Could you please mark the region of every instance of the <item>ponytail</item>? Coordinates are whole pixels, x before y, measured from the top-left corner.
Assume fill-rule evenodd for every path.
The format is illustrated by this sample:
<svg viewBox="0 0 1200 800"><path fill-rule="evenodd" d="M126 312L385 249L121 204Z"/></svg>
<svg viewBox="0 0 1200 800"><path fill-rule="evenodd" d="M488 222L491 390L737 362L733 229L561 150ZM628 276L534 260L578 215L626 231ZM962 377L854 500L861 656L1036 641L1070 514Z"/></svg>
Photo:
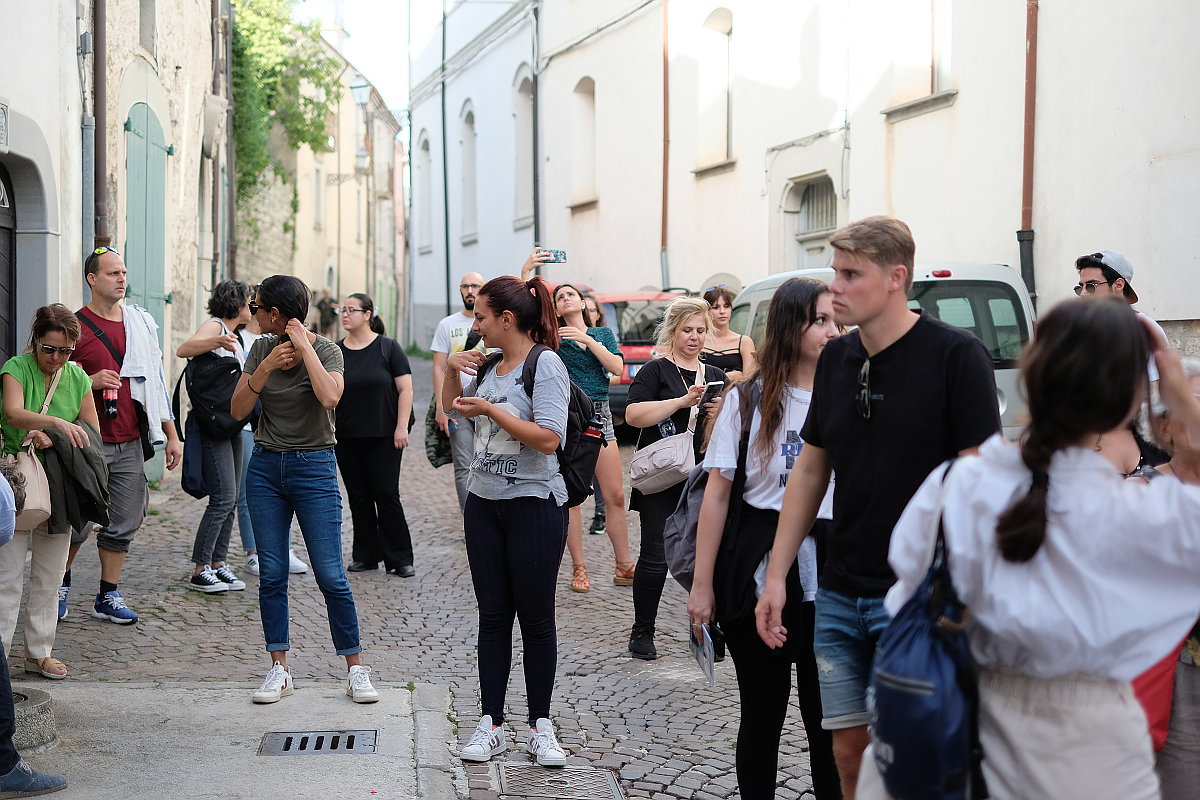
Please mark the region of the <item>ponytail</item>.
<svg viewBox="0 0 1200 800"><path fill-rule="evenodd" d="M1031 474L1031 484L1025 495L1015 501L998 518L996 529L997 546L1005 560L1017 563L1027 562L1035 556L1045 540L1047 519L1047 501L1049 486L1049 466L1054 453L1062 445L1055 442L1035 425L1031 424L1021 445L1021 459Z"/></svg>
<svg viewBox="0 0 1200 800"><path fill-rule="evenodd" d="M386 331L385 325L379 316L372 298L368 295L364 293L353 293L348 297L358 300L364 312L369 313L369 319L368 324L370 330L379 335L384 335Z"/></svg>
<svg viewBox="0 0 1200 800"><path fill-rule="evenodd" d="M480 289L479 293L493 313L498 315L507 310L514 315L518 330L528 335L533 342L544 345L554 350L558 350L559 342L557 319L550 291L541 277L537 276L526 282L512 276L500 276L489 281Z"/></svg>

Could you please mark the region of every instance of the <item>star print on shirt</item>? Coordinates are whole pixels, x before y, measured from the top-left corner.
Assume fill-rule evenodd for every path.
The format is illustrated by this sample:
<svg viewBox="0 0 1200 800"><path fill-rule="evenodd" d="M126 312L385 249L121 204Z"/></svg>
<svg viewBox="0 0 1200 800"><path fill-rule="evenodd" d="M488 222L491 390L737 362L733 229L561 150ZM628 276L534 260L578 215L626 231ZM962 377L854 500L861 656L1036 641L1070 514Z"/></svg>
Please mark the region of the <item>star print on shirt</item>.
<svg viewBox="0 0 1200 800"><path fill-rule="evenodd" d="M804 444L798 432L793 430L787 430L785 440L781 445L781 455L786 458L786 468L790 470L793 468L796 458L800 453Z"/></svg>

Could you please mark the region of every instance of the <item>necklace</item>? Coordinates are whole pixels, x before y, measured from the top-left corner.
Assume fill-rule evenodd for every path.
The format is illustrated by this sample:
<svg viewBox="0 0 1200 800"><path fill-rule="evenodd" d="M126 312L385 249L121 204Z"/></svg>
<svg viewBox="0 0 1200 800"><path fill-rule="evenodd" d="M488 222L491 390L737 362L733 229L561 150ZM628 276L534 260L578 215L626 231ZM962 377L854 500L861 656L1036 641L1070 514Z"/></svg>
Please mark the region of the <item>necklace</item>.
<svg viewBox="0 0 1200 800"><path fill-rule="evenodd" d="M690 388L689 382L683 374L683 368L676 362L672 359L667 359L675 366L685 390L685 395ZM697 365L697 372L699 369L699 362Z"/></svg>

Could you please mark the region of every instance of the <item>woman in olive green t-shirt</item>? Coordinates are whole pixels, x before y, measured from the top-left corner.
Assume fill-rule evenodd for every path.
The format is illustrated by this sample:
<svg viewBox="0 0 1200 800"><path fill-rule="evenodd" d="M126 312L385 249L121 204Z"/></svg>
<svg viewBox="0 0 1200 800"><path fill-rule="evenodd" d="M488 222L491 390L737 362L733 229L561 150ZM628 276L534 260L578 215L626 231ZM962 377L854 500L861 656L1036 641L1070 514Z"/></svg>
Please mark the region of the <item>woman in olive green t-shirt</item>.
<svg viewBox="0 0 1200 800"><path fill-rule="evenodd" d="M66 434L77 447L89 444L89 434L76 420L86 421L98 430L98 419L90 381L83 369L68 361L80 336L80 325L74 314L61 303L39 308L34 315L28 352L8 360L0 371L3 393L3 413L0 417L4 453L11 455L30 442L39 450L51 447L50 437L43 431L55 428ZM0 548L0 636L6 644L13 640L22 593L22 577L27 549L31 548L29 588L24 636L26 653L24 670L51 679L66 678L67 666L51 656L58 618L58 588L62 580L71 538L68 533L50 534L45 522L32 531L17 531L12 542ZM57 375L57 382L46 414L40 413Z"/></svg>

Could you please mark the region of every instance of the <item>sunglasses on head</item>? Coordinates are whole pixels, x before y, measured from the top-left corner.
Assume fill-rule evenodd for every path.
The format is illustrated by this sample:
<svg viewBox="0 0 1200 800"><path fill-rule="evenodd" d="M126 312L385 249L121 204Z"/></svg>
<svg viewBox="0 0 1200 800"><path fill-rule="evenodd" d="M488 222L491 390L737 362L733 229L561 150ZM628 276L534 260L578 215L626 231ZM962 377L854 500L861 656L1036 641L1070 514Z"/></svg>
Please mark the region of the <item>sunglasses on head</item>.
<svg viewBox="0 0 1200 800"><path fill-rule="evenodd" d="M113 253L119 255L121 255L119 251L112 247L106 246L101 246L93 249L92 255L98 256L107 253Z"/></svg>
<svg viewBox="0 0 1200 800"><path fill-rule="evenodd" d="M51 355L58 354L70 356L76 349L74 346L66 347L58 347L39 343L40 348L45 355Z"/></svg>

